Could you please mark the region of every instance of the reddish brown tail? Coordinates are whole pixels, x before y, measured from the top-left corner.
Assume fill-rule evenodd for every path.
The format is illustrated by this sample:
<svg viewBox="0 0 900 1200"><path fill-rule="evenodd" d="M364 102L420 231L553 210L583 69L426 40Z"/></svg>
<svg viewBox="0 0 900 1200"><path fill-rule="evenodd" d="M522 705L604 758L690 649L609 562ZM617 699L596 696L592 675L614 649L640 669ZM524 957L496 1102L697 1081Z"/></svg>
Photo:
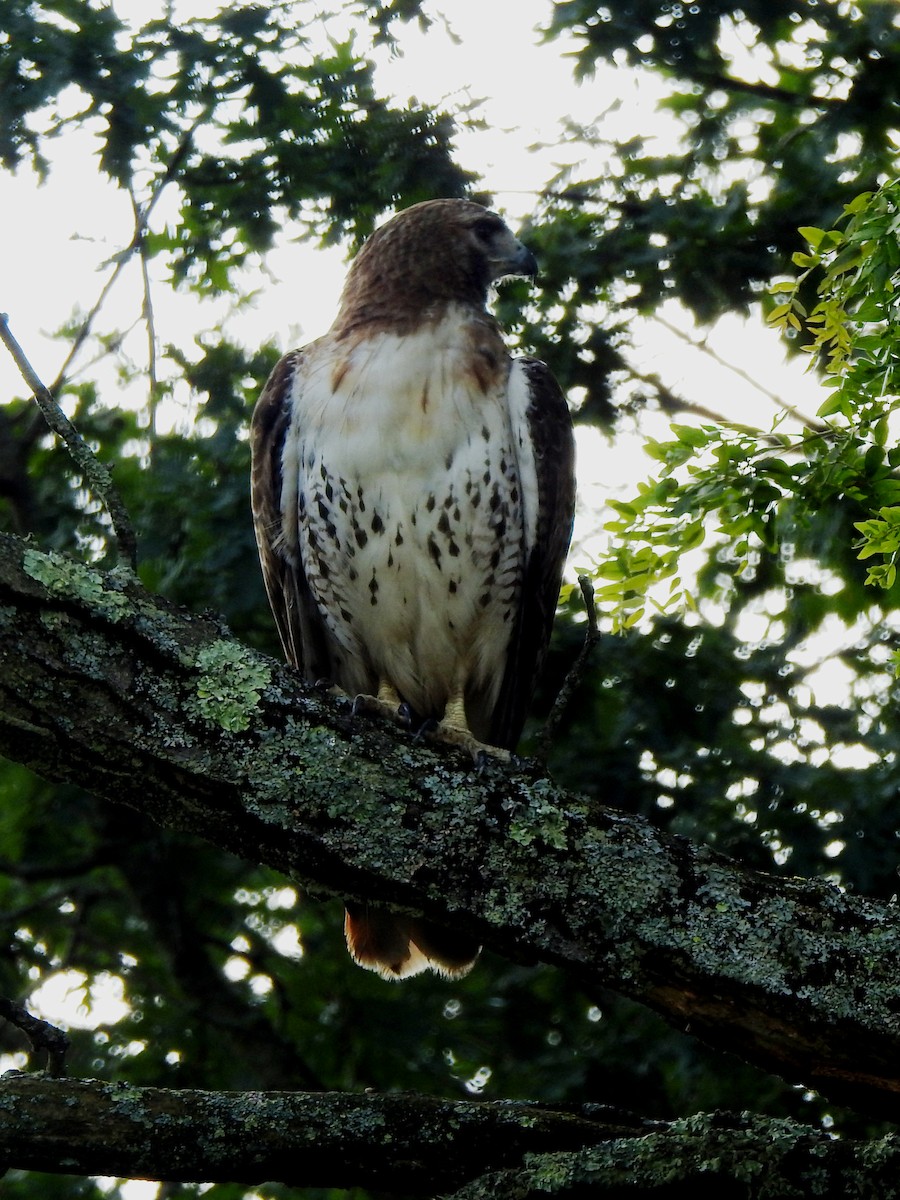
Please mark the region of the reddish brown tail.
<svg viewBox="0 0 900 1200"><path fill-rule="evenodd" d="M345 917L345 933L348 949L353 959L362 967L373 970L389 981L410 977L428 969L450 978L462 978L472 969L481 947L469 937L455 933L421 918L403 916L374 905L348 905Z"/></svg>

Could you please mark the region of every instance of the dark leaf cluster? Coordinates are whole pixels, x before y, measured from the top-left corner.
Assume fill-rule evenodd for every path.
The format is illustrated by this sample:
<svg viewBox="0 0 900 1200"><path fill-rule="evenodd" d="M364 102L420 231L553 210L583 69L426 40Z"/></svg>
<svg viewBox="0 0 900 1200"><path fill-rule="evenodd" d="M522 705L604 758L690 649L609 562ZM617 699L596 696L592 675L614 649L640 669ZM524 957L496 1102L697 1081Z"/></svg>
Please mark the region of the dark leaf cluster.
<svg viewBox="0 0 900 1200"><path fill-rule="evenodd" d="M299 222L327 240L365 236L383 210L439 195L462 195L472 179L452 159L453 118L417 103L400 108L378 97L364 46L329 36L327 16L313 3L246 4L224 10L219 16L181 21L167 16L134 28L112 8L81 0L6 8L0 26L0 162L12 169L28 160L43 176L49 168L48 141L79 125L92 129L100 142L100 168L120 185L137 193L149 174L152 188L175 181L179 192L178 220L147 238L149 254L165 253L175 282L187 282L202 292L227 291L232 269L267 251L285 221ZM380 25L386 32L395 14L386 11ZM220 134L214 149L207 147L211 129Z"/></svg>

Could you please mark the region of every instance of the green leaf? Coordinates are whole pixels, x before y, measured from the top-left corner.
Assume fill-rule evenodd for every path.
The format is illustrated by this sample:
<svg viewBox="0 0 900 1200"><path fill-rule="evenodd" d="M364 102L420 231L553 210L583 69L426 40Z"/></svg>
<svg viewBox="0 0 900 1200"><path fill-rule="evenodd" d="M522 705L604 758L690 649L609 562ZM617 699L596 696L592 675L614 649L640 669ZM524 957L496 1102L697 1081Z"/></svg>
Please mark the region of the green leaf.
<svg viewBox="0 0 900 1200"><path fill-rule="evenodd" d="M841 390L835 390L832 394L817 410L817 415L824 418L845 411L845 399Z"/></svg>
<svg viewBox="0 0 900 1200"><path fill-rule="evenodd" d="M803 238L815 249L817 249L825 236L825 230L816 227L808 226L802 226L797 230Z"/></svg>
<svg viewBox="0 0 900 1200"><path fill-rule="evenodd" d="M695 448L699 448L707 445L709 440L709 434L704 430L695 426L679 424L673 424L671 427L677 438L682 443Z"/></svg>
<svg viewBox="0 0 900 1200"><path fill-rule="evenodd" d="M861 212L867 208L873 196L872 191L867 191L859 194L852 200L844 206L844 215L855 215Z"/></svg>

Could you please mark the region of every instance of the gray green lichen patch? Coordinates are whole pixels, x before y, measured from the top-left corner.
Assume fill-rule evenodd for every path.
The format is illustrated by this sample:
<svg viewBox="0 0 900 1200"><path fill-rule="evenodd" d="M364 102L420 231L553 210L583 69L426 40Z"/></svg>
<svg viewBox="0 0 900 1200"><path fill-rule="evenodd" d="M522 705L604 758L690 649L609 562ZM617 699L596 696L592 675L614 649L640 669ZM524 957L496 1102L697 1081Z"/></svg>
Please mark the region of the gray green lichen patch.
<svg viewBox="0 0 900 1200"><path fill-rule="evenodd" d="M43 552L30 548L25 550L23 557L23 569L28 576L43 585L51 595L81 602L110 621L118 621L133 607L129 597L116 587L106 586L111 581L108 574L94 569L85 563L51 552Z"/></svg>
<svg viewBox="0 0 900 1200"><path fill-rule="evenodd" d="M521 802L515 805L508 836L523 846L538 842L557 850L568 849L567 816L560 808L550 780L538 780Z"/></svg>
<svg viewBox="0 0 900 1200"><path fill-rule="evenodd" d="M249 727L252 715L258 708L261 693L271 681L271 671L251 651L236 642L221 639L204 646L197 655L194 664L201 674L196 686L197 708L203 718L220 726L230 732L241 732Z"/></svg>

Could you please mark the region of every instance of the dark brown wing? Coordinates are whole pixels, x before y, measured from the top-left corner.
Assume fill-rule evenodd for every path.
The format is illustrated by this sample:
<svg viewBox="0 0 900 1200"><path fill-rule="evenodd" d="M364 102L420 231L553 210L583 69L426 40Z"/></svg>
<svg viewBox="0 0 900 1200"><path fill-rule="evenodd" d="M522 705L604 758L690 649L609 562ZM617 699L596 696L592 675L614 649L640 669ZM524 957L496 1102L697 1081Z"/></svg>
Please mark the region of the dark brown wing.
<svg viewBox="0 0 900 1200"><path fill-rule="evenodd" d="M291 389L295 375L303 359L304 351L295 351L280 359L268 380L253 413L250 434L252 459L251 482L251 501L254 525L266 590L286 658L310 681L331 677L332 673L322 619L315 604L301 563L295 525L292 532L286 529L282 514L283 474L282 468L284 444L291 424Z"/></svg>
<svg viewBox="0 0 900 1200"><path fill-rule="evenodd" d="M491 720L490 743L514 750L522 729L548 645L558 599L563 567L571 536L575 502L574 441L571 417L563 394L548 367L540 361L528 358L517 360L526 373L529 397L525 412L524 441L532 449L537 487L537 524L532 542L526 545L522 596L501 689Z"/></svg>

